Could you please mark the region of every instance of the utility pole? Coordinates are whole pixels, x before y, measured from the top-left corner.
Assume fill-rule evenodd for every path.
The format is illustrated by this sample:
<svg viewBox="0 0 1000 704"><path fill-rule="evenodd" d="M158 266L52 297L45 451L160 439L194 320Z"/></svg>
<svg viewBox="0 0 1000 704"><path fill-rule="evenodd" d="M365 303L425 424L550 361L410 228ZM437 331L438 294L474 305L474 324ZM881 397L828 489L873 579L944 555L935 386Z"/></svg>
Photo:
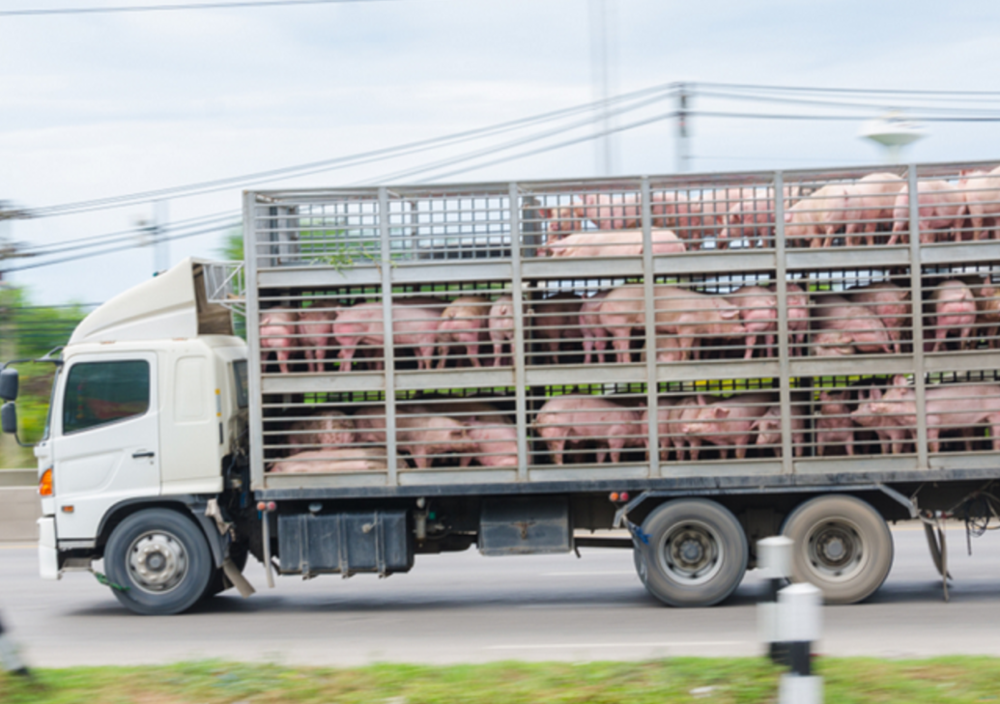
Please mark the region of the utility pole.
<svg viewBox="0 0 1000 704"><path fill-rule="evenodd" d="M677 173L685 173L689 171L690 163L690 148L688 128L688 104L689 94L686 84L680 83L678 87L678 98L676 148L676 165L675 169Z"/></svg>
<svg viewBox="0 0 1000 704"><path fill-rule="evenodd" d="M615 22L613 1L611 7L607 4L610 0L589 0L592 88L594 101L602 101L601 137L596 143L597 170L601 175L610 176L615 170L615 140L611 131L613 127L609 100L616 88L615 83L614 67Z"/></svg>

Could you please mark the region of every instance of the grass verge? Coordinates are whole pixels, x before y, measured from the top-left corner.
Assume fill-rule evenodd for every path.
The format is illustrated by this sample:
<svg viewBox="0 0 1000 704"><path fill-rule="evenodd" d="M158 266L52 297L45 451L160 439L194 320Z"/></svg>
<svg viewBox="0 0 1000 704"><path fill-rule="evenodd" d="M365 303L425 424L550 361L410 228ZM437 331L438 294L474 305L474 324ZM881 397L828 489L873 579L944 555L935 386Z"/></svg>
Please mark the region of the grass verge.
<svg viewBox="0 0 1000 704"><path fill-rule="evenodd" d="M464 704L468 703L515 704L539 702L621 704L709 702L713 704L775 702L780 670L763 659L735 659L676 658L667 660L636 663L606 662L579 664L513 662L442 667L387 664L351 669L306 668L207 661L156 667L102 667L36 671L34 683L0 673L0 701L4 704L67 704L86 701L107 704L250 704L307 703ZM1000 658L947 658L919 661L823 658L817 661L817 673L824 677L824 701L828 704L878 703L941 704L1000 701Z"/></svg>

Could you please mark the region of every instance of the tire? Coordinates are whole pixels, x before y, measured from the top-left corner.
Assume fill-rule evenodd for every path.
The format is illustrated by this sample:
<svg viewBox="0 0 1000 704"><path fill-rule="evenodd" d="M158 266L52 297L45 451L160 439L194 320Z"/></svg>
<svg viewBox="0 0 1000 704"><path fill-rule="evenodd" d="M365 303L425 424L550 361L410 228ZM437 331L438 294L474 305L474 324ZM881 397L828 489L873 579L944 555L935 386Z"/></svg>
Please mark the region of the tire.
<svg viewBox="0 0 1000 704"><path fill-rule="evenodd" d="M882 516L866 502L848 495L827 495L806 501L793 511L784 522L781 534L793 540L792 581L807 582L819 588L827 604L851 604L867 598L883 584L891 569L894 550L892 536Z"/></svg>
<svg viewBox="0 0 1000 704"><path fill-rule="evenodd" d="M209 599L229 589L233 586L225 575L224 570L220 567L214 569L213 574L201 598L203 600ZM229 556L241 574L248 560L248 544L244 543L232 543L229 548Z"/></svg>
<svg viewBox="0 0 1000 704"><path fill-rule="evenodd" d="M640 581L645 587L647 572L647 565L644 553L640 545L636 544L633 548L633 553L634 563L637 575Z"/></svg>
<svg viewBox="0 0 1000 704"><path fill-rule="evenodd" d="M104 556L105 570L110 581L125 588L112 591L125 607L136 613L146 615L164 615L181 613L197 603L205 592L215 569L208 544L200 528L191 520L180 513L168 509L154 508L140 511L125 518L113 531L106 545Z"/></svg>
<svg viewBox="0 0 1000 704"><path fill-rule="evenodd" d="M641 545L641 558L646 567L645 586L651 594L667 605L678 607L712 606L730 596L745 576L749 553L746 536L738 521L728 509L712 501L701 499L682 499L665 503L653 511L643 523L642 530L648 540ZM640 558L636 557L637 569Z"/></svg>

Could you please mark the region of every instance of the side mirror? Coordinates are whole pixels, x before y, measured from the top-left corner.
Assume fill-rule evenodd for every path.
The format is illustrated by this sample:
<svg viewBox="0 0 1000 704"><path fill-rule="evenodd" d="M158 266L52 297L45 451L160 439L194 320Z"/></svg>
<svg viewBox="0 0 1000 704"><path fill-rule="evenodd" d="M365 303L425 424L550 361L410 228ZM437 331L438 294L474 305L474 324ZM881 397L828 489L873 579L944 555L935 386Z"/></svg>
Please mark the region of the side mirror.
<svg viewBox="0 0 1000 704"><path fill-rule="evenodd" d="M11 434L16 436L17 428L17 416L16 407L13 402L7 402L0 409L0 425L2 425L2 432L6 434Z"/></svg>
<svg viewBox="0 0 1000 704"><path fill-rule="evenodd" d="M7 401L15 401L18 395L19 378L18 370L11 368L0 369L0 399Z"/></svg>

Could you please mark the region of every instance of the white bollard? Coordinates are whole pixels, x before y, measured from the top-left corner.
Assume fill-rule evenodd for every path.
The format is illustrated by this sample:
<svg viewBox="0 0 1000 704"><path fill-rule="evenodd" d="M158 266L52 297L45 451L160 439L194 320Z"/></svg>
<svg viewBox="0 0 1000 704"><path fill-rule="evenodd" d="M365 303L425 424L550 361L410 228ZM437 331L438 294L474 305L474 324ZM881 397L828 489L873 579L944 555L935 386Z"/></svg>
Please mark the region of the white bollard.
<svg viewBox="0 0 1000 704"><path fill-rule="evenodd" d="M782 648L777 629L777 609L778 593L787 578L791 577L791 570L794 541L784 536L775 536L760 540L757 544L757 565L762 574L768 581L767 595L758 604L758 630L760 640L768 645L768 655L775 663L785 663L788 653Z"/></svg>
<svg viewBox="0 0 1000 704"><path fill-rule="evenodd" d="M812 675L811 668L812 643L820 637L822 592L812 584L793 584L778 592L777 615L777 637L786 650L791 672L781 676L778 704L820 704L822 700L822 678Z"/></svg>

